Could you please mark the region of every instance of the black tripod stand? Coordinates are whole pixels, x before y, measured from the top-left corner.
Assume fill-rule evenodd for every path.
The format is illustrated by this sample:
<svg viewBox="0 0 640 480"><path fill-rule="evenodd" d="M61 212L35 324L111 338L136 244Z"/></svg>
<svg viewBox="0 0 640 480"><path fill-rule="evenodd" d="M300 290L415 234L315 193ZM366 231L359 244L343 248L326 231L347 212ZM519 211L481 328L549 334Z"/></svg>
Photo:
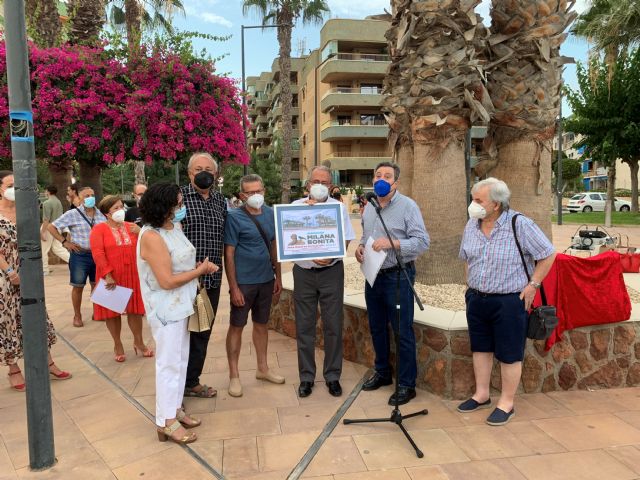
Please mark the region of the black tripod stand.
<svg viewBox="0 0 640 480"><path fill-rule="evenodd" d="M413 440L403 424L403 420L420 415L427 415L429 410L425 409L411 414L403 415L400 411L398 403L399 379L400 336L399 330L401 314L400 287L401 273L403 274L411 290L420 310L425 310L420 299L414 289L407 272L400 250L394 247L393 240L389 231L381 215L381 208L375 198L369 198L370 202L374 207L388 239L395 253L398 266L396 286L396 323L393 329L394 333L396 353L395 378L395 404L392 412L389 418L359 419L347 419L343 420L343 424L363 423L377 423L388 422L395 423L401 430L414 449L418 458L422 458L425 456Z"/></svg>

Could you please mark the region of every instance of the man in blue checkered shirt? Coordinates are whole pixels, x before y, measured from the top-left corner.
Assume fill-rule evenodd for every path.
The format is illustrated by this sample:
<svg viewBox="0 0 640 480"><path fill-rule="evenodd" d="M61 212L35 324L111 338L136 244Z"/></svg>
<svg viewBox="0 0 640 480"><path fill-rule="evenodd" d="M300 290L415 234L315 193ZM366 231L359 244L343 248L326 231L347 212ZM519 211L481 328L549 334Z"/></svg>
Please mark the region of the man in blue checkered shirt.
<svg viewBox="0 0 640 480"><path fill-rule="evenodd" d="M196 249L196 259L199 263L206 258L220 267L217 272L202 276L201 280L211 302L214 312L217 311L220 293L222 274L223 239L227 212L225 197L215 189L218 166L214 159L208 153L201 152L192 154L187 167L190 183L180 188L187 214L181 223L185 235ZM191 332L185 391L186 396L209 398L215 396L217 392L213 388L200 384L199 378L204 366L211 330L201 332Z"/></svg>
<svg viewBox="0 0 640 480"><path fill-rule="evenodd" d="M537 290L548 273L555 259L555 249L541 230L532 220L517 212L509 209L510 191L503 181L493 178L488 178L475 184L472 190L472 201L468 208L470 218L465 228L459 257L467 262L467 281L468 289L466 293L467 317L476 384L476 389L473 396L458 406L458 411L465 413L492 406L489 391L494 356L501 364L502 392L495 408L485 422L492 426L505 425L515 415L514 398L521 376L528 320L527 312L531 306ZM516 214L516 234L523 251L531 279L528 280L513 234L512 219Z"/></svg>

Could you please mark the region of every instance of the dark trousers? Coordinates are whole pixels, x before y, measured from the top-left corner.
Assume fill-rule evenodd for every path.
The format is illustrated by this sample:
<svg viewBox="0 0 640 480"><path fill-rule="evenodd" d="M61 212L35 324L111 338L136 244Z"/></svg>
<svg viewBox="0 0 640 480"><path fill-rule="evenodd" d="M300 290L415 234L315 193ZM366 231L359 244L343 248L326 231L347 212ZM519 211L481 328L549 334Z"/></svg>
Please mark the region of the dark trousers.
<svg viewBox="0 0 640 480"><path fill-rule="evenodd" d="M399 328L400 340L399 365L399 385L403 387L415 388L417 373L416 348L415 334L413 329L414 307L414 298L408 283L402 272L380 273L377 277L372 288L366 281L365 288L365 299L368 311L369 323L375 355L375 371L383 377L390 377L392 373L390 362L390 343L393 338L389 330L390 323L394 330L398 329L396 318L396 288L399 274L400 276L400 324ZM409 266L407 272L412 284L415 280L415 266Z"/></svg>
<svg viewBox="0 0 640 480"><path fill-rule="evenodd" d="M189 354L186 377L186 388L191 388L196 387L199 383L199 378L202 373L206 357L208 345L212 329L201 332L190 332L190 347ZM219 287L207 289L207 293L212 305L215 314L217 311L220 294L220 285Z"/></svg>
<svg viewBox="0 0 640 480"><path fill-rule="evenodd" d="M319 303L323 327L324 355L323 377L327 382L340 380L343 357L342 331L343 327L344 269L343 262L339 262L328 268L318 270L314 269L304 269L296 265L293 269L294 283L294 296L299 375L300 381L314 381L316 373L315 356L315 350L317 310Z"/></svg>

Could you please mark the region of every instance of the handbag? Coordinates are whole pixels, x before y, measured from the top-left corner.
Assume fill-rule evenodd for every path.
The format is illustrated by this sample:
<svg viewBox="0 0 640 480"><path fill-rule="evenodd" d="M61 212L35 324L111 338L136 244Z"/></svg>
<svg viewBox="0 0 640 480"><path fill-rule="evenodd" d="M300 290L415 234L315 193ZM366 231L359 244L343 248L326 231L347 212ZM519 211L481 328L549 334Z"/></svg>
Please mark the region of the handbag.
<svg viewBox="0 0 640 480"><path fill-rule="evenodd" d="M544 287L541 283L540 290L542 305L531 310L528 314L528 318L527 337L534 340L545 340L549 338L559 322L557 315L556 306L548 305L545 293ZM512 217L512 228L516 245L518 249L524 269L528 281L530 281L530 276L527 267L523 252L520 245L516 232L516 218L521 214L517 214Z"/></svg>
<svg viewBox="0 0 640 480"><path fill-rule="evenodd" d="M619 234L616 250L620 255L620 260L623 272L626 273L639 273L640 269L640 254L636 252L636 248L629 246L629 238L626 234L626 246L623 242L623 235Z"/></svg>
<svg viewBox="0 0 640 480"><path fill-rule="evenodd" d="M191 332L203 332L211 329L215 319L215 314L212 305L205 288L203 286L201 281L198 286L198 291L194 303L194 313L189 317L188 326L188 330Z"/></svg>

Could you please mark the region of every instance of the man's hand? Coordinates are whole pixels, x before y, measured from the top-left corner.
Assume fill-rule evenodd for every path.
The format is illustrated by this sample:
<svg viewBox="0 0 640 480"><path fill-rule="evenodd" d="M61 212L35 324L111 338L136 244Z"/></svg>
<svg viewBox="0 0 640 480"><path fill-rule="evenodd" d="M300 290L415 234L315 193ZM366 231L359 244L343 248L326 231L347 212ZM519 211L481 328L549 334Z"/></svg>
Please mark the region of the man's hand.
<svg viewBox="0 0 640 480"><path fill-rule="evenodd" d="M360 263L363 263L364 257L364 247L363 245L359 245L356 250L355 253L356 260Z"/></svg>
<svg viewBox="0 0 640 480"><path fill-rule="evenodd" d="M202 275L214 273L219 270L219 267L215 264L209 261L208 257L201 262L197 264L196 268L200 274L198 275Z"/></svg>
<svg viewBox="0 0 640 480"><path fill-rule="evenodd" d="M81 249L79 245L71 241L65 241L63 245L66 249L72 252L79 252L80 250Z"/></svg>
<svg viewBox="0 0 640 480"><path fill-rule="evenodd" d="M386 250L393 248L393 246L389 241L387 238L380 238L374 241L372 246L373 250L377 252L377 251Z"/></svg>
<svg viewBox="0 0 640 480"><path fill-rule="evenodd" d="M243 295L238 286L234 286L236 287L230 287L230 295L232 304L237 307L243 307L245 304L245 300Z"/></svg>
<svg viewBox="0 0 640 480"><path fill-rule="evenodd" d="M12 285L17 286L21 285L20 284L20 278L18 273L16 272L12 272L9 276L9 281Z"/></svg>
<svg viewBox="0 0 640 480"><path fill-rule="evenodd" d="M114 290L116 287L116 282L111 273L109 273L105 276L104 281L105 279L105 285L108 290Z"/></svg>
<svg viewBox="0 0 640 480"><path fill-rule="evenodd" d="M277 278L276 278L274 283L273 294L274 296L278 296L281 294L282 290L282 284L281 279Z"/></svg>
<svg viewBox="0 0 640 480"><path fill-rule="evenodd" d="M333 258L329 258L327 259L321 259L313 260L314 263L321 267L328 266L332 263L334 259Z"/></svg>
<svg viewBox="0 0 640 480"><path fill-rule="evenodd" d="M527 311L530 309L536 294L537 289L531 285L527 284L527 285L522 291L519 298L525 302L525 310Z"/></svg>

